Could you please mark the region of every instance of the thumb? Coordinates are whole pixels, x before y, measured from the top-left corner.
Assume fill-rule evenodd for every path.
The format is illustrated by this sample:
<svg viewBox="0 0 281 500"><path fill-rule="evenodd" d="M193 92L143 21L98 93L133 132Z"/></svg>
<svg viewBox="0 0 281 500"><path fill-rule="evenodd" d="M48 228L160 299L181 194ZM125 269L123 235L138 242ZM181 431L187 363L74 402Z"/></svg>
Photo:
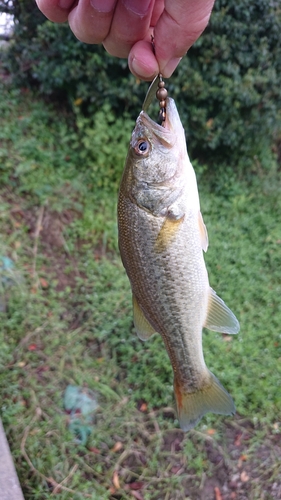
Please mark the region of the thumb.
<svg viewBox="0 0 281 500"><path fill-rule="evenodd" d="M214 0L166 0L164 9L154 30L155 55L159 65L160 71L165 78L170 77L181 59L192 45L200 36L208 24L214 2Z"/></svg>

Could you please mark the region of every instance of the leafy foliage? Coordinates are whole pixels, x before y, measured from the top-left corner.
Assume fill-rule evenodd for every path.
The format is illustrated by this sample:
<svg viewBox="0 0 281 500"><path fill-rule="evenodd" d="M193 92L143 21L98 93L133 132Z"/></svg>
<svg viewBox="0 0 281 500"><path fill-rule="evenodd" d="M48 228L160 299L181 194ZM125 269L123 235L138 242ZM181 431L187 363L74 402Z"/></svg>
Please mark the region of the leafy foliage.
<svg viewBox="0 0 281 500"><path fill-rule="evenodd" d="M217 0L210 24L205 33L183 59L168 85L171 96L175 98L187 132L191 157L206 165L214 178L217 171L220 175L242 174L247 177L258 168L270 170L275 160L272 150L272 138L281 119L281 90L280 86L281 64L281 42L279 34L281 27L281 15L278 3L265 0L235 1ZM17 10L17 22L14 40L4 58L6 67L12 72L15 82L23 86L36 86L41 94L56 97L73 107L77 101L84 116L92 116L104 106L108 106L108 113L120 118L127 112L134 120L139 113L146 86L137 81L129 72L126 62L107 55L102 47L86 45L75 39L68 26L42 22L42 18L34 20L33 15L25 17L24 8L17 9L22 4L15 0L14 5ZM24 0L24 4L30 5L28 0Z"/></svg>
<svg viewBox="0 0 281 500"><path fill-rule="evenodd" d="M127 117L116 118L108 105L104 105L93 117L85 117L77 105L75 111L75 120L68 114L62 114L58 122L57 117L57 111L49 105L49 109L40 102L30 99L29 108L25 104L26 90L22 96L18 90L11 90L6 94L7 99L0 102L0 113L6 120L0 131L1 148L0 153L0 170L3 180L18 188L21 193L35 194L42 205L47 201L56 209L62 204L66 209L67 198L62 199L61 193L68 190L67 185L69 179L73 179L73 188L81 190L81 184L86 190L90 190L97 196L101 188L107 189L110 194L117 191L127 151L128 143L133 126L133 122ZM10 109L17 101L20 114L15 115ZM11 134L11 123L13 123L13 129Z"/></svg>
<svg viewBox="0 0 281 500"><path fill-rule="evenodd" d="M263 168L270 169L273 163L273 157L271 153L272 132L281 118L280 112L281 94L279 85L281 70L281 47L279 34L281 25L280 10L275 12L270 3L264 0L256 2L240 0L239 2L216 1L210 25L204 36L198 40L189 55L179 67L175 88L171 84L171 92L180 103L180 109L188 126L189 141L194 156L202 159L215 169L221 165L243 172L246 176L253 163L259 162Z"/></svg>
<svg viewBox="0 0 281 500"><path fill-rule="evenodd" d="M47 499L59 492L61 499L78 498L106 499L119 497L130 500L139 487L144 500L166 499L181 500L213 497L212 486L216 480L229 499L234 488L240 498L260 499L266 494L268 498L279 499L280 453L280 367L281 345L280 269L281 185L279 172L260 173L250 186L241 181L229 181L227 196L215 193L200 182L202 212L209 231L210 245L206 258L211 284L240 319L241 331L237 336L224 337L213 332L203 332L204 352L207 364L231 393L237 407L237 415L228 419L209 414L203 419L194 431L184 434L178 427L173 406L171 366L161 338L158 334L144 344L138 339L133 328L130 286L116 250L116 177L108 184L94 185L93 178L105 169L118 146L111 140L102 154L90 150L95 137L89 136L89 156L94 159L91 168L79 158L78 137L81 141L89 124L77 108L77 123L81 119L82 138L74 133L63 114L58 122L56 109L45 105L28 92L19 92L1 87L3 98L0 104L1 123L0 218L0 255L6 264L0 275L5 278L5 286L0 289L0 300L4 306L0 312L0 413L11 447L26 500ZM69 416L64 410L63 393L69 384L93 390L98 394L99 409L86 445L77 444L68 428ZM98 122L104 123L100 147L104 144L106 125L111 116L106 107ZM63 244L53 234L55 226ZM11 286L6 286L6 277L13 279ZM244 467L253 480L246 480ZM72 155L70 148L76 140Z"/></svg>

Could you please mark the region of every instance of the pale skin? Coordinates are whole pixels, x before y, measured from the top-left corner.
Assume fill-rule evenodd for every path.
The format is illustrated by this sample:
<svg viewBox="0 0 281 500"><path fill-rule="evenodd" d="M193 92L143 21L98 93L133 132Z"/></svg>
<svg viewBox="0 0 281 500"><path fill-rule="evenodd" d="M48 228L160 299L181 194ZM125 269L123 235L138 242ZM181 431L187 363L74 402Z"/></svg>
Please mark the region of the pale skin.
<svg viewBox="0 0 281 500"><path fill-rule="evenodd" d="M128 58L128 64L131 71L134 75L142 80L152 80L159 72L168 79L174 71L182 58L193 44L199 37L207 26L215 0L73 0L36 0L39 8L47 18L54 22L61 23L67 21L74 34L80 41L91 44L102 44L108 53L119 58ZM154 38L154 51L151 42L152 34Z"/></svg>

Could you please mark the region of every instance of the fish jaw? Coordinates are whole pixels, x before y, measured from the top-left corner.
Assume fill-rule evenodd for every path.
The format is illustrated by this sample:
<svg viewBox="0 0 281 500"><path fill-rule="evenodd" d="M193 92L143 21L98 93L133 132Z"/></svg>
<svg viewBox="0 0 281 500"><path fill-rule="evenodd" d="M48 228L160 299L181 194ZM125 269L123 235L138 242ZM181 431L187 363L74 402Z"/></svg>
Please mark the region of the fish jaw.
<svg viewBox="0 0 281 500"><path fill-rule="evenodd" d="M168 145L173 146L177 142L178 146L186 152L186 147L185 132L174 100L168 97L166 100L166 116L165 121L162 126L151 119L148 114L144 111L141 112L138 118L137 123L142 123L144 126L149 128L158 138L163 140Z"/></svg>

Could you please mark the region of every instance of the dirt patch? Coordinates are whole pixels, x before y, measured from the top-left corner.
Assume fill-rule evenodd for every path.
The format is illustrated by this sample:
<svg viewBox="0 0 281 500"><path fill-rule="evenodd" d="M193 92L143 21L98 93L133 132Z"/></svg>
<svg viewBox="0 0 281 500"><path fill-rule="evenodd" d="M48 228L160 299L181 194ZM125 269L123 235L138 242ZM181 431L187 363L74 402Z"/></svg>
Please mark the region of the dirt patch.
<svg viewBox="0 0 281 500"><path fill-rule="evenodd" d="M159 477L155 484L155 495L151 495L151 499L167 498L169 500L262 500L281 500L281 478L276 477L276 469L280 470L281 456L281 438L280 434L265 436L263 445L255 446L255 435L257 431L250 422L244 422L237 417L231 424L226 425L220 433L216 431L213 436L195 431L185 434L178 428L163 434L161 442L161 454L163 458L159 464ZM137 498L143 500L146 490L151 488L143 478L141 464L149 464L149 458L146 454L145 447L136 446L136 449L132 449L129 457L123 462L119 472L121 478L127 485L126 490L133 480L142 485ZM202 464L203 469L201 475L195 470L190 468L190 462L188 452L184 449L188 440L192 441L193 445L198 447L200 454L204 451L206 456L206 462ZM177 486L173 492L169 492L169 478L172 483L177 477ZM112 496L112 499L123 498L118 496ZM163 490L161 486L161 479L163 475ZM153 442L153 434L150 438Z"/></svg>
<svg viewBox="0 0 281 500"><path fill-rule="evenodd" d="M25 225L27 232L30 237L33 253L38 253L45 258L45 264L41 266L40 271L44 278L48 276L55 277L57 282L56 291L63 291L67 287L74 288L76 284L76 278L81 275L77 265L76 259L69 253L64 235L65 229L79 214L72 210L65 210L61 212L52 211L45 208L33 209L24 209L20 204L12 207L10 212L13 226L21 225Z"/></svg>

